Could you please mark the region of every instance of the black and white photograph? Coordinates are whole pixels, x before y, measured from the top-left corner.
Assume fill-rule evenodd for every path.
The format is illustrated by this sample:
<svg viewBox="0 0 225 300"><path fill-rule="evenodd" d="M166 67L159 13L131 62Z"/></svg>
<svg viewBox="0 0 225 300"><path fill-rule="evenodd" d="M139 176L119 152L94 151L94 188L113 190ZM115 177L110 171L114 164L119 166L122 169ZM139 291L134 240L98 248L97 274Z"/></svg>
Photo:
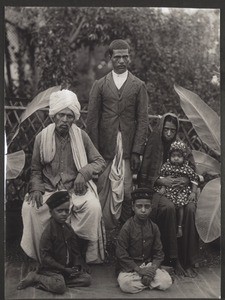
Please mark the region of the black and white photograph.
<svg viewBox="0 0 225 300"><path fill-rule="evenodd" d="M146 299L183 298L222 299L221 290L221 181L221 11L220 7L164 6L78 6L67 6L63 4L52 6L4 6L4 215L4 299Z"/></svg>

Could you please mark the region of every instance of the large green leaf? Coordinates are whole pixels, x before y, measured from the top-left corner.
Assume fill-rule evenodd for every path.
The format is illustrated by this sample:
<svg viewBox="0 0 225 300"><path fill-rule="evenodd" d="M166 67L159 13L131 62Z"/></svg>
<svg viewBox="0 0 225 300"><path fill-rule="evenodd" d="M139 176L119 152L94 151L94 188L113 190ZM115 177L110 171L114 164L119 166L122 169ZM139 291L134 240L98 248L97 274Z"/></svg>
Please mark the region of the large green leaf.
<svg viewBox="0 0 225 300"><path fill-rule="evenodd" d="M192 153L195 161L196 166L196 170L197 174L201 175L203 174L216 175L220 174L220 164L218 161L207 154L199 151L193 150L192 149Z"/></svg>
<svg viewBox="0 0 225 300"><path fill-rule="evenodd" d="M61 86L55 86L50 88L38 94L28 105L26 109L21 116L21 123L32 114L36 111L40 109L48 106L49 104L50 95L54 92L59 91L61 88Z"/></svg>
<svg viewBox="0 0 225 300"><path fill-rule="evenodd" d="M221 202L220 200L221 196L220 192L221 186L220 178L216 178L207 183L203 189L200 195L198 200L196 214L195 218L196 226L198 233L201 239L206 243L210 242L220 237L221 231Z"/></svg>
<svg viewBox="0 0 225 300"><path fill-rule="evenodd" d="M176 84L175 83L174 88L180 98L181 106L188 118L191 122L198 135L203 142L208 145L208 147L220 155L221 154L220 139L220 119L216 112L209 107L204 101L202 101L200 97L194 93Z"/></svg>
<svg viewBox="0 0 225 300"><path fill-rule="evenodd" d="M7 180L12 179L14 179L19 176L19 175L23 169L23 168L25 164L25 154L23 150L21 150L8 155L7 153L6 158L6 178Z"/></svg>
<svg viewBox="0 0 225 300"><path fill-rule="evenodd" d="M12 143L12 141L17 135L18 134L21 123L25 120L32 114L36 111L49 105L49 101L51 93L58 91L61 89L61 86L55 86L50 88L49 88L46 90L42 92L41 92L28 104L26 109L21 116L20 120L20 124L19 124L17 129L11 141Z"/></svg>

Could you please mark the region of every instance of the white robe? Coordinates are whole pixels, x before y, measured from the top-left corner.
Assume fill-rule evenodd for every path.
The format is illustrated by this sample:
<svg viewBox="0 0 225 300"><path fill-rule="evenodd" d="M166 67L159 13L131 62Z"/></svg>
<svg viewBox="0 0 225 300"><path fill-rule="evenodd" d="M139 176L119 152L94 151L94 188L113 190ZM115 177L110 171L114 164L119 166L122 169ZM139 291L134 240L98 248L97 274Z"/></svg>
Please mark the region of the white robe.
<svg viewBox="0 0 225 300"><path fill-rule="evenodd" d="M87 183L88 189L85 195L81 196L75 195L74 192L71 196L71 212L69 221L76 234L80 237L89 241L86 256L86 263L99 263L103 262L105 253L104 249L106 244L105 231L102 217L102 213L96 187L93 181L91 180ZM48 222L50 215L48 207L45 203L49 197L49 196L55 192L46 192L43 196L43 205L38 209L29 202L29 195L26 195L22 208L22 216L24 228L21 243L22 248L28 256L36 260L40 261L39 243L42 234ZM87 164L87 159L80 129L73 123L70 133L72 151L75 164L78 170ZM49 162L54 156L55 147L54 138L54 124L51 124L43 130L43 133L41 145L41 156L44 163Z"/></svg>

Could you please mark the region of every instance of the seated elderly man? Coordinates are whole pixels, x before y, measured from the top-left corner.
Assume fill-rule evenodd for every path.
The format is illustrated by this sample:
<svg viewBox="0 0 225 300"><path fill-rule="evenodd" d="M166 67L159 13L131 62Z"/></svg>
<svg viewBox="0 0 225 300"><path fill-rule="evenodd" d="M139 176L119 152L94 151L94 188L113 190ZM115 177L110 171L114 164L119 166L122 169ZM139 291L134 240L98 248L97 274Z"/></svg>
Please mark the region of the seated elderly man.
<svg viewBox="0 0 225 300"><path fill-rule="evenodd" d="M28 256L40 262L39 244L41 236L50 218L49 208L45 203L51 194L59 190L65 189L71 194L71 204L70 202L71 213L69 219L71 225L80 240L87 263L101 263L104 259L104 226L102 222L102 212L95 184L92 180L93 176L101 172L104 168L105 162L85 132L76 126L74 122L78 120L80 116L80 104L76 95L72 91L66 90L51 93L49 105L49 114L53 119L54 123L50 124L37 135L34 144L31 169L31 176L29 186L29 193L25 197L22 209L22 216L24 228L21 243L22 248Z"/></svg>

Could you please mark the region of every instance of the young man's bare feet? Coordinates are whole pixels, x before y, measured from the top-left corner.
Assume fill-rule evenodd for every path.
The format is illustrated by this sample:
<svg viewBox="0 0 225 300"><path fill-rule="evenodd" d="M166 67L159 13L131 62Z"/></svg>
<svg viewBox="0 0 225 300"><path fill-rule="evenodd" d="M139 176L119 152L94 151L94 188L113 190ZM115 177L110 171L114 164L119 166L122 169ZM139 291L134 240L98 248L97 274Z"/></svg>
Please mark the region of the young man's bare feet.
<svg viewBox="0 0 225 300"><path fill-rule="evenodd" d="M187 273L186 272L181 265L178 259L177 259L174 269L174 273L179 276L187 276Z"/></svg>
<svg viewBox="0 0 225 300"><path fill-rule="evenodd" d="M182 226L178 226L177 231L177 238L179 238L183 236Z"/></svg>
<svg viewBox="0 0 225 300"><path fill-rule="evenodd" d="M186 269L186 275L187 273L186 277L194 278L195 277L199 274L198 273L195 269L196 268L190 267Z"/></svg>
<svg viewBox="0 0 225 300"><path fill-rule="evenodd" d="M35 283L35 279L34 281L35 275L36 273L34 271L30 271L32 272L29 272L27 276L22 280L20 282L17 287L18 290L24 289L29 286L33 286Z"/></svg>

